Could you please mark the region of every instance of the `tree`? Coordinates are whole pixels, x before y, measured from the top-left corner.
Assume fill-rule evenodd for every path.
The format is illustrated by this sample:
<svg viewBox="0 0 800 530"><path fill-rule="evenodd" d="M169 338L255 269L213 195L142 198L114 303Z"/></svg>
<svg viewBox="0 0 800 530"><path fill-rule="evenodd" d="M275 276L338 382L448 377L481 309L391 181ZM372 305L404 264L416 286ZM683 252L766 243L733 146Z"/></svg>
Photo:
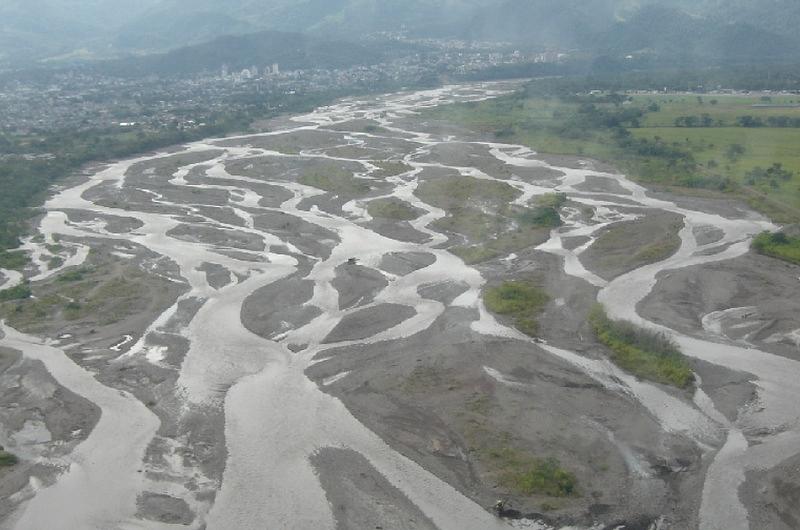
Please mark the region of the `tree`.
<svg viewBox="0 0 800 530"><path fill-rule="evenodd" d="M789 244L789 239L787 235L783 232L777 232L771 235L771 239L772 243L779 245L784 245Z"/></svg>
<svg viewBox="0 0 800 530"><path fill-rule="evenodd" d="M748 128L763 127L764 124L762 119L758 117L755 117L748 115L744 116L737 117L737 123L742 127Z"/></svg>

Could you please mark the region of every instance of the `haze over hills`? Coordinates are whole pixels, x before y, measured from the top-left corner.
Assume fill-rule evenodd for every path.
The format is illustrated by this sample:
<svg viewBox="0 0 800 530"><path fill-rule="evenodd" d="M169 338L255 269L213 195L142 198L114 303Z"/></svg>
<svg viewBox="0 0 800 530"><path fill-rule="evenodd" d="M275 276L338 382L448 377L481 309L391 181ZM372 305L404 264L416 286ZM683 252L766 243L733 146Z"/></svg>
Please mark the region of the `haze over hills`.
<svg viewBox="0 0 800 530"><path fill-rule="evenodd" d="M83 49L101 49L105 46L107 33L156 4L160 0L139 0L132 2L125 0L4 0L0 5L0 63L8 61L18 62L78 52Z"/></svg>
<svg viewBox="0 0 800 530"><path fill-rule="evenodd" d="M159 39L164 35L157 30L159 25L184 19L187 15L217 18L217 24L210 28L204 26L195 31L195 38L212 37L240 31L243 24L247 27L280 31L299 32L348 37L379 31L395 31L412 27L415 34L422 36L434 36L456 35L459 27L464 27L479 7L497 5L497 0L410 0L403 2L380 0L304 0L293 2L282 0L259 1L239 0L226 4L224 10L211 0L196 2L188 0L164 0L159 4L121 28L117 42L124 44L153 42L151 36ZM153 20L161 20L154 29ZM178 40L173 40L172 45L179 44Z"/></svg>
<svg viewBox="0 0 800 530"><path fill-rule="evenodd" d="M262 31L243 35L229 35L219 37L211 41L180 48L172 51L97 63L97 68L108 74L126 77L150 75L184 75L218 70L222 64L234 71L255 66L261 67L275 63L285 70L316 68L344 68L355 65L372 64L380 61L383 55L379 52L353 42L318 38L299 33L272 31Z"/></svg>
<svg viewBox="0 0 800 530"><path fill-rule="evenodd" d="M498 8L486 9L476 16L466 34L473 38L490 39L503 35L517 43L543 47L580 48L600 53L621 54L653 53L659 56L693 58L698 60L757 59L788 56L797 37L790 31L780 32L781 26L765 23L754 25L759 19L754 11L750 17L740 16L741 11L734 3L714 9L681 1L667 2L625 2L610 0L507 0ZM800 18L800 9L782 11L790 17Z"/></svg>
<svg viewBox="0 0 800 530"><path fill-rule="evenodd" d="M158 52L206 42L225 35L239 35L267 30L293 32L352 40L371 33L405 31L417 37L452 37L473 40L507 41L521 47L582 49L594 53L624 54L646 52L659 56L688 57L714 61L733 56L757 59L786 56L800 40L794 29L800 21L800 3L788 0L755 3L744 0L707 0L693 3L686 0L414 0L232 0L222 5L212 0L145 0L134 4L117 0L35 0L35 9L20 0L12 0L0 6L0 63L24 63L34 59L111 57L129 53Z"/></svg>

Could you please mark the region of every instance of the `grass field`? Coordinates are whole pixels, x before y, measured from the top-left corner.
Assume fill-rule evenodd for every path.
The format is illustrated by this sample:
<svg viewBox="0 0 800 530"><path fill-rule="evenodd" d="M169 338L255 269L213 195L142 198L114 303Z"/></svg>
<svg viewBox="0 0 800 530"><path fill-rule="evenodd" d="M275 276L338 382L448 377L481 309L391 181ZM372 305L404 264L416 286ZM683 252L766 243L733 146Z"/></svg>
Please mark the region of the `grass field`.
<svg viewBox="0 0 800 530"><path fill-rule="evenodd" d="M444 106L430 111L431 118L452 121L494 136L500 141L525 145L541 153L587 156L614 164L634 179L648 184L679 188L684 193L705 195L721 192L738 195L777 222L800 222L800 128L768 126L769 118L800 119L800 96L771 97L768 101L759 96L695 95L666 94L633 96L623 103L587 96L551 97L521 92L514 95L484 102ZM752 170L771 168L775 163L786 171L787 179L752 179ZM690 117L711 126L676 127L676 119ZM748 116L762 121L762 127L742 127L739 119ZM621 129L627 138L620 136Z"/></svg>
<svg viewBox="0 0 800 530"><path fill-rule="evenodd" d="M476 103L448 105L428 111L432 117L455 122L485 133L493 134L500 140L530 146L539 152L553 154L583 154L598 158L606 158L616 154L611 136L607 131L588 131L588 137L570 138L553 132L552 128L556 127L564 121L563 116L573 112L575 105L562 102L555 98L526 98L520 101L512 97L507 97Z"/></svg>
<svg viewBox="0 0 800 530"><path fill-rule="evenodd" d="M644 127L630 130L634 137L654 139L658 137L668 143L679 143L694 155L698 163L712 171L731 177L740 184L744 184L748 173L757 167L768 168L774 163L778 163L795 174L792 180L778 182L779 186L774 187L766 181L755 189L775 200L794 208L800 208L800 129L788 128L754 128L732 127L697 128L659 127ZM732 144L738 144L744 147L744 154L731 158L727 156L727 151Z"/></svg>
<svg viewBox="0 0 800 530"><path fill-rule="evenodd" d="M639 106L645 106L655 103L660 107L659 111L648 115L641 125L647 127L674 127L676 119L682 116L709 114L715 121L720 120L727 125L734 125L737 117L744 115L752 115L766 118L770 116L786 116L800 117L800 107L794 108L779 107L800 104L800 96L771 96L769 101L762 100L760 96L722 95L708 95L698 96L692 95L670 94L633 96L632 104ZM754 108L753 105L772 105L777 107L769 108Z"/></svg>

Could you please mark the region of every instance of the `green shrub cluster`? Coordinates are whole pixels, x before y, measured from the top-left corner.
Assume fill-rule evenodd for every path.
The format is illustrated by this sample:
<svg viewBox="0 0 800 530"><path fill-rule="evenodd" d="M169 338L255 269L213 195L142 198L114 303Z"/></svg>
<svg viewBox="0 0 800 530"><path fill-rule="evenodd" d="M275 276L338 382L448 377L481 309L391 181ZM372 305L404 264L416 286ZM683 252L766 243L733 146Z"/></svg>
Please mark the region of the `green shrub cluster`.
<svg viewBox="0 0 800 530"><path fill-rule="evenodd" d="M11 467L17 464L19 460L16 456L0 448L0 468L7 467Z"/></svg>
<svg viewBox="0 0 800 530"><path fill-rule="evenodd" d="M21 270L25 268L29 262L29 259L26 253L21 251L14 252L0 251L0 268L12 270Z"/></svg>
<svg viewBox="0 0 800 530"><path fill-rule="evenodd" d="M23 283L14 287L0 291L0 302L3 302L13 300L22 300L30 298L32 294L31 290L28 284Z"/></svg>
<svg viewBox="0 0 800 530"><path fill-rule="evenodd" d="M556 228L563 224L561 217L556 208L549 206L539 206L532 209L527 209L517 216L517 220L521 225L525 226L549 228Z"/></svg>
<svg viewBox="0 0 800 530"><path fill-rule="evenodd" d="M769 168L765 169L759 166L755 167L746 174L745 179L745 184L752 186L756 186L766 184L776 189L780 188L780 183L792 180L795 176L794 172L785 169L781 163L774 163Z"/></svg>
<svg viewBox="0 0 800 530"><path fill-rule="evenodd" d="M489 455L501 469L500 480L502 485L516 492L527 495L545 495L553 497L566 497L578 494L577 479L574 474L562 468L558 459L552 458L537 458L528 456L508 447L489 451Z"/></svg>
<svg viewBox="0 0 800 530"><path fill-rule="evenodd" d="M369 215L375 218L391 219L401 221L405 220L407 221L416 219L419 216L416 210L404 201L393 199L379 199L368 203L367 210Z"/></svg>
<svg viewBox="0 0 800 530"><path fill-rule="evenodd" d="M796 264L800 264L800 238L787 236L785 233L781 232L772 233L768 232L763 232L754 239L752 246L758 253L773 257Z"/></svg>
<svg viewBox="0 0 800 530"><path fill-rule="evenodd" d="M67 271L58 276L57 280L60 282L78 282L84 280L86 274L92 271L86 268L80 268Z"/></svg>
<svg viewBox="0 0 800 530"><path fill-rule="evenodd" d="M671 385L684 389L694 380L693 372L677 345L666 334L641 328L627 321L618 321L610 319L602 306L598 304L590 312L589 321L599 340L613 351L612 359L618 366L640 378Z"/></svg>
<svg viewBox="0 0 800 530"><path fill-rule="evenodd" d="M384 178L396 176L413 170L413 168L404 162L387 160L385 161L374 161L370 163L380 168L372 174L373 177L380 178Z"/></svg>
<svg viewBox="0 0 800 530"><path fill-rule="evenodd" d="M493 287L486 290L484 300L487 307L492 312L513 317L515 327L527 335L534 336L538 333L538 325L536 318L550 300L549 296L542 289L530 282L522 281L508 281L497 287Z"/></svg>
<svg viewBox="0 0 800 530"><path fill-rule="evenodd" d="M567 201L567 194L562 192L557 192L553 193L547 193L536 198L536 203L540 206L544 207L548 207L556 209L561 209Z"/></svg>

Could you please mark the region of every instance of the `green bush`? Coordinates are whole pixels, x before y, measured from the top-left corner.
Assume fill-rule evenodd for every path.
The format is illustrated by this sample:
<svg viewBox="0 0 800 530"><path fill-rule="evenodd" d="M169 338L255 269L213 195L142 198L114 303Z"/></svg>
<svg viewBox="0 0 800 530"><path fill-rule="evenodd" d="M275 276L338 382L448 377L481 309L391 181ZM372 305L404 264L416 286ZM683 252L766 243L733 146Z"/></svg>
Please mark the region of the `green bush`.
<svg viewBox="0 0 800 530"><path fill-rule="evenodd" d="M0 291L0 302L8 301L13 300L21 300L26 299L31 297L32 293L30 288L28 284L21 284L12 288Z"/></svg>
<svg viewBox="0 0 800 530"><path fill-rule="evenodd" d="M549 301L549 296L540 288L533 283L522 281L508 281L499 286L487 289L484 296L486 307L492 312L513 317L515 326L522 332L532 336L536 336L538 329L537 316Z"/></svg>
<svg viewBox="0 0 800 530"><path fill-rule="evenodd" d="M694 379L693 372L678 346L666 334L641 328L630 322L613 320L608 317L602 305L597 304L592 310L589 317L590 323L599 340L613 351L612 359L618 366L640 378L674 386L685 389Z"/></svg>
<svg viewBox="0 0 800 530"><path fill-rule="evenodd" d="M85 278L85 274L90 271L84 268L70 270L58 276L57 281L62 282L76 282L81 281Z"/></svg>
<svg viewBox="0 0 800 530"><path fill-rule="evenodd" d="M17 464L19 460L16 456L4 450L0 449L0 467L11 467Z"/></svg>
<svg viewBox="0 0 800 530"><path fill-rule="evenodd" d="M573 495L577 488L577 480L573 474L561 468L558 460L550 458L533 462L523 471L514 474L512 478L519 490L527 494L534 494L538 493L556 497L563 497Z"/></svg>
<svg viewBox="0 0 800 530"><path fill-rule="evenodd" d="M369 215L375 218L391 219L395 220L404 221L414 220L419 216L416 210L404 201L393 199L379 199L368 203L367 210Z"/></svg>
<svg viewBox="0 0 800 530"><path fill-rule="evenodd" d="M800 264L800 238L787 236L785 233L781 232L772 233L768 232L763 232L754 238L752 246L755 251L761 254L773 257L796 264Z"/></svg>
<svg viewBox="0 0 800 530"><path fill-rule="evenodd" d="M364 132L372 134L381 133L387 132L388 131L384 128L373 124L369 124L364 127Z"/></svg>
<svg viewBox="0 0 800 530"><path fill-rule="evenodd" d="M555 193L547 193L536 198L536 202L539 206L548 207L552 208L557 209L561 208L567 201L567 193L557 192Z"/></svg>
<svg viewBox="0 0 800 530"><path fill-rule="evenodd" d="M499 468L500 481L503 486L515 492L526 495L545 495L553 497L565 497L578 495L577 479L574 474L562 468L558 459L552 458L539 458L530 456L509 447L503 447L498 449L490 449L485 451L486 455L491 459L493 466Z"/></svg>
<svg viewBox="0 0 800 530"><path fill-rule="evenodd" d="M12 270L21 270L25 268L29 262L29 259L26 253L20 251L16 252L0 251L0 268Z"/></svg>
<svg viewBox="0 0 800 530"><path fill-rule="evenodd" d="M520 225L526 226L552 228L560 227L563 223L561 218L556 208L551 206L539 206L532 209L527 209L516 217Z"/></svg>

